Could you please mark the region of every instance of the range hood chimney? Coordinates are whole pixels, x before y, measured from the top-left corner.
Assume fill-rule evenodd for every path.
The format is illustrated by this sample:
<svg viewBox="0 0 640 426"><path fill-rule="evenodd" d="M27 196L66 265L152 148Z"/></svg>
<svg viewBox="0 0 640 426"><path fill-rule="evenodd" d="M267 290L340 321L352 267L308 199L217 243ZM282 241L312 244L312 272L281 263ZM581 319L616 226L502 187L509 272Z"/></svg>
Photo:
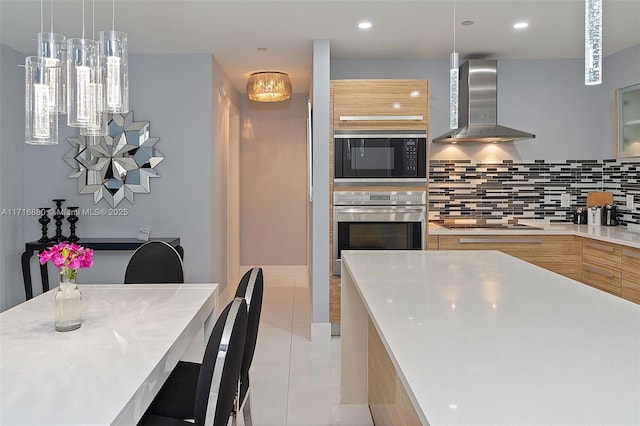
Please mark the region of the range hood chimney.
<svg viewBox="0 0 640 426"><path fill-rule="evenodd" d="M497 124L497 60L469 60L460 66L459 112L459 127L433 139L433 143L480 142L507 142L535 138L534 134L521 131Z"/></svg>

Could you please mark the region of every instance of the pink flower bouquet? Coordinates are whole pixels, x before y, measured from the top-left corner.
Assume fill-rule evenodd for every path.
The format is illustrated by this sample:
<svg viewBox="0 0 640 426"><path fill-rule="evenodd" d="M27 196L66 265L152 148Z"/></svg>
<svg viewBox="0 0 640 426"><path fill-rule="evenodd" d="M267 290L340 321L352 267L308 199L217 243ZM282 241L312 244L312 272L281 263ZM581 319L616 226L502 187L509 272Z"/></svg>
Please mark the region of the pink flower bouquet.
<svg viewBox="0 0 640 426"><path fill-rule="evenodd" d="M60 268L61 274L66 278L73 280L76 279L77 269L82 268L88 268L92 266L93 260L93 250L85 248L77 244L61 242L47 249L39 254L40 264L43 264L51 260L56 267Z"/></svg>

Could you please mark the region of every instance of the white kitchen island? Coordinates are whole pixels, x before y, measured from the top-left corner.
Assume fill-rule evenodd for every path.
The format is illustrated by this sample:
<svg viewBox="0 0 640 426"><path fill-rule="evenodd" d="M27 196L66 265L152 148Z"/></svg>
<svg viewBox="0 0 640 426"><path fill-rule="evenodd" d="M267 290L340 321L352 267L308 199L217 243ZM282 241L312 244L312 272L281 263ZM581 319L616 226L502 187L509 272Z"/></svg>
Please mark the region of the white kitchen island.
<svg viewBox="0 0 640 426"><path fill-rule="evenodd" d="M402 424L383 416L395 404L393 395L405 392L417 423L436 425L640 425L640 306L496 251L343 251L342 274L342 356L341 403L371 405L377 423ZM380 354L371 354L372 340L380 341L396 374L399 390L383 390L383 401L370 395L380 383L385 369L370 365Z"/></svg>

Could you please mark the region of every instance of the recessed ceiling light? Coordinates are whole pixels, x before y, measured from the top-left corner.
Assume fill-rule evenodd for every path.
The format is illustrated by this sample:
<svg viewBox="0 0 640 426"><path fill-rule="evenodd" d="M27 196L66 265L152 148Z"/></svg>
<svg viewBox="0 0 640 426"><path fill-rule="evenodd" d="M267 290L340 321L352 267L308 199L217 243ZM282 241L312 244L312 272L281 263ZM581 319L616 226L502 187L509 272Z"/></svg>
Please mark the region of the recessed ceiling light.
<svg viewBox="0 0 640 426"><path fill-rule="evenodd" d="M371 22L363 21L358 24L358 27L361 29L370 29L372 27L372 23Z"/></svg>
<svg viewBox="0 0 640 426"><path fill-rule="evenodd" d="M265 47L259 47L258 46L257 51L262 52L268 51L267 50L267 48Z"/></svg>
<svg viewBox="0 0 640 426"><path fill-rule="evenodd" d="M471 20L466 20L461 22L461 25L465 26L469 26L474 24L475 22Z"/></svg>
<svg viewBox="0 0 640 426"><path fill-rule="evenodd" d="M513 25L513 28L518 29L523 29L528 27L528 23L526 22L518 22Z"/></svg>

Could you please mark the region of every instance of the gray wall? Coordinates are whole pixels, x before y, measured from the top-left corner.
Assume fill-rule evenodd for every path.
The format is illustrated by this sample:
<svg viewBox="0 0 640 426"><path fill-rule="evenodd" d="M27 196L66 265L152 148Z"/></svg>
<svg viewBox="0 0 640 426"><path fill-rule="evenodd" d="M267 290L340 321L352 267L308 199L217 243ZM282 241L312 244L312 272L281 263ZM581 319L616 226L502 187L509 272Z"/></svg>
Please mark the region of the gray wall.
<svg viewBox="0 0 640 426"><path fill-rule="evenodd" d="M134 206L125 200L116 207L128 210L126 216L81 216L76 233L81 237L135 237L139 225L151 224L151 236L179 236L185 249L186 282L219 282L223 288L226 284L226 236L226 210L226 169L221 169L226 162L225 152L217 127L220 121L219 98L212 95L219 82L226 82L231 97L237 100L237 94L210 54L177 54L173 55L130 55L130 85L131 107L136 121L150 121L151 136L161 138L156 147L167 158L156 167L161 178L151 179L151 194L136 194ZM24 153L24 161L13 156L14 170L2 168L2 188L18 194L24 208L52 206L51 198L66 198L65 206L77 205L81 208L109 207L104 200L94 206L92 196L77 194L77 180L66 178L71 169L61 158L71 148L65 137L78 134L76 130L61 126L60 142L57 146L43 147L25 145L23 141L23 101L13 101L10 106L19 112L3 108L2 119L15 117L9 125L12 133L19 135L17 144ZM81 271L79 281L83 283L122 282L130 252L96 252L94 267ZM22 217L23 234L3 239L3 258L8 254L16 255L16 249L5 248L4 241L15 243L22 249L24 241L39 239L39 225L36 217ZM2 271L5 276L20 277L19 281L2 279L2 294L23 293L19 259L8 261L10 271ZM9 80L22 91L24 77L5 74L4 67L15 66L6 63L3 56L2 81ZM30 263L35 284L39 282L36 259ZM5 178L5 173L14 179L20 191L15 191ZM54 268L50 268L50 282L57 282ZM5 307L20 301L13 298ZM7 130L3 124L3 142Z"/></svg>
<svg viewBox="0 0 640 426"><path fill-rule="evenodd" d="M16 304L24 300L24 292L22 284L22 276L20 268L20 256L24 248L24 240L22 224L23 219L22 215L14 215L12 210L24 208L23 197L23 190L24 186L21 178L24 165L23 159L24 145L24 68L19 68L18 64L24 64L24 55L12 49L0 44L0 212L4 212L0 216L0 311Z"/></svg>
<svg viewBox="0 0 640 426"><path fill-rule="evenodd" d="M240 265L306 265L307 189L306 122L308 97L303 94L294 94L290 100L276 103L260 103L249 101L245 96L240 104L241 121L240 160Z"/></svg>
<svg viewBox="0 0 640 426"><path fill-rule="evenodd" d="M613 104L613 89L639 82L640 46L636 46L606 58L603 67L604 85L584 86L583 61L575 59L541 60L498 60L498 122L503 125L535 133L537 139L490 146L485 144L451 145L432 144L430 154L433 159L466 159L485 160L522 159L601 159L615 156L612 110ZM430 80L430 139L448 131L448 60L400 60L392 61L370 60L333 60L331 64L331 79L372 78L417 78Z"/></svg>

